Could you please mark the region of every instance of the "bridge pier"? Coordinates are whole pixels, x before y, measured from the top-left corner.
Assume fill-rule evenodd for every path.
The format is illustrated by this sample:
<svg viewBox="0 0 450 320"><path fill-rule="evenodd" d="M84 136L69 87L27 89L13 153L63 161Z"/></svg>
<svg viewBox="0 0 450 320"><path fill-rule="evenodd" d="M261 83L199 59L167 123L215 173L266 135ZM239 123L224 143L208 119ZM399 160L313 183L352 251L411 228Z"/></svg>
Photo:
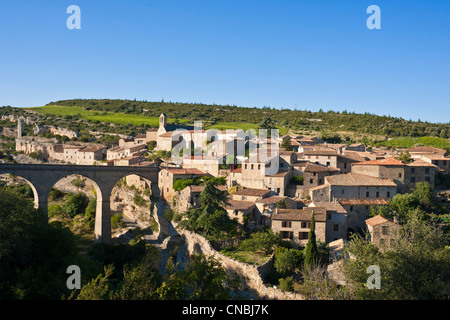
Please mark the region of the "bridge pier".
<svg viewBox="0 0 450 320"><path fill-rule="evenodd" d="M94 241L96 242L111 243L111 218L110 201L110 197L107 195L107 199L103 200L98 198L97 201L97 206L95 220L95 237Z"/></svg>

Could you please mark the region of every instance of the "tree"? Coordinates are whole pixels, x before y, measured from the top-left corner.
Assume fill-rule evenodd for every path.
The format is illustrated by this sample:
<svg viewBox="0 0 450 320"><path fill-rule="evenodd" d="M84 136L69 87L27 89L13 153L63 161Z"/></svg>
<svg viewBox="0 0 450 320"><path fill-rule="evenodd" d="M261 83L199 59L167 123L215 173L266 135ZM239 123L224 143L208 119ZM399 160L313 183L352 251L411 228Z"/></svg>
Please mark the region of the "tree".
<svg viewBox="0 0 450 320"><path fill-rule="evenodd" d="M71 182L72 185L79 189L83 189L86 185L85 183L86 179L84 178L78 177L74 179Z"/></svg>
<svg viewBox="0 0 450 320"><path fill-rule="evenodd" d="M371 243L369 237L355 236L345 250L349 254L344 254L342 269L348 289L348 293L352 299L382 299L393 300L448 299L450 295L450 252L447 247L449 243L448 236L434 220L428 218L417 210L412 210L389 251L381 252ZM366 284L368 276L367 269L371 264L379 267L381 271L381 288L377 290L369 290Z"/></svg>
<svg viewBox="0 0 450 320"><path fill-rule="evenodd" d="M279 273L284 276L284 275L289 274L295 271L295 269L299 268L304 258L303 252L297 249L281 247L277 247L275 250L274 265L275 270Z"/></svg>
<svg viewBox="0 0 450 320"><path fill-rule="evenodd" d="M61 208L65 214L72 218L80 214L85 213L85 211L87 207L89 202L89 198L83 193L80 192L80 193L69 195L67 201L63 204Z"/></svg>
<svg viewBox="0 0 450 320"><path fill-rule="evenodd" d="M427 182L426 181L424 182L420 182L416 183L414 188L412 192L412 194L416 196L419 202L424 209L429 208L435 208L436 206L436 200L433 186Z"/></svg>
<svg viewBox="0 0 450 320"><path fill-rule="evenodd" d="M287 151L292 151L292 147L290 143L291 143L291 139L292 138L288 137L282 142L281 147L282 148L283 148Z"/></svg>
<svg viewBox="0 0 450 320"><path fill-rule="evenodd" d="M271 254L276 246L281 244L282 242L277 234L273 233L270 229L266 231L260 231L252 233L249 238L242 241L239 247L240 250L257 251L263 252L265 254Z"/></svg>
<svg viewBox="0 0 450 320"><path fill-rule="evenodd" d="M403 162L405 163L409 163L413 161L413 160L409 152L407 151L405 152L401 152L397 158L398 160Z"/></svg>
<svg viewBox="0 0 450 320"><path fill-rule="evenodd" d="M75 299L78 300L107 300L111 298L112 294L110 280L109 278L111 277L114 271L114 265L109 265L104 267L104 274L100 274L94 279L82 287ZM76 291L74 291L68 299L74 299Z"/></svg>
<svg viewBox="0 0 450 320"><path fill-rule="evenodd" d="M305 261L304 259L305 266L311 266L317 262L317 258L318 252L316 240L315 229L315 222L314 211L312 211L312 213L310 225L310 230L308 236L308 242L307 244L304 252L305 256Z"/></svg>
<svg viewBox="0 0 450 320"><path fill-rule="evenodd" d="M275 124L270 115L269 115L265 117L259 125L259 129L263 129L267 130L267 137L271 137L271 130L276 129L276 128Z"/></svg>
<svg viewBox="0 0 450 320"><path fill-rule="evenodd" d="M186 270L185 277L186 283L189 289L189 294L188 299L199 300L222 300L230 298L230 292L225 286L227 279L227 275L225 269L219 261L211 257L206 257L203 255L191 255L191 261L188 265Z"/></svg>
<svg viewBox="0 0 450 320"><path fill-rule="evenodd" d="M206 207L206 206L210 206L213 210L219 209L223 209L227 204L227 196L217 188L216 189L214 180L210 180L205 182L205 187L200 194L199 201L202 209Z"/></svg>
<svg viewBox="0 0 450 320"><path fill-rule="evenodd" d="M73 235L67 228L63 228L57 223L48 223L48 218L44 213L34 208L33 202L25 199L10 191L4 190L0 193L0 299L60 299L62 295L68 293L66 282L67 276L66 272L67 266L80 263Z"/></svg>

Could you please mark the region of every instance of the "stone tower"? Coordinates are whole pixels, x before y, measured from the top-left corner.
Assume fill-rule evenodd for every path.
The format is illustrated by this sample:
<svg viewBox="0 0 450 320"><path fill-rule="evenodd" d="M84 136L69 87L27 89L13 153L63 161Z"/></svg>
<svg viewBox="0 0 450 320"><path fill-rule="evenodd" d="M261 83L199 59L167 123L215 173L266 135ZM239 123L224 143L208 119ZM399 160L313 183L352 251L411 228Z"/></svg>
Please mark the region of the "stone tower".
<svg viewBox="0 0 450 320"><path fill-rule="evenodd" d="M17 118L18 125L17 128L17 136L19 139L23 137L22 136L24 128L24 120L25 120L23 116L21 116Z"/></svg>
<svg viewBox="0 0 450 320"><path fill-rule="evenodd" d="M160 128L163 127L165 128L167 125L167 117L165 113L162 113L159 118L159 126Z"/></svg>

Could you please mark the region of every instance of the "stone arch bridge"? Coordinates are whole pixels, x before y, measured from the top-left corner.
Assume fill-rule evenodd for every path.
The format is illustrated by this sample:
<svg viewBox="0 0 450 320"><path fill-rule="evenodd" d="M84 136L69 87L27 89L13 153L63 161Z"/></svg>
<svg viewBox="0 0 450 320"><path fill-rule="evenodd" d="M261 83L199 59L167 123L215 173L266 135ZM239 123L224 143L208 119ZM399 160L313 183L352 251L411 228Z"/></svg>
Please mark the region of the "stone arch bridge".
<svg viewBox="0 0 450 320"><path fill-rule="evenodd" d="M97 196L97 205L95 221L95 241L100 241L106 243L111 243L111 225L110 200L114 186L123 178L129 175L137 175L150 181L152 194L159 197L158 179L159 167L140 166L96 166L74 165L34 164L0 164L0 174L13 174L21 177L26 180L33 190L34 195L35 207L40 209L47 213L48 207L48 199L51 189L58 181L67 176L74 175L80 175L93 181Z"/></svg>

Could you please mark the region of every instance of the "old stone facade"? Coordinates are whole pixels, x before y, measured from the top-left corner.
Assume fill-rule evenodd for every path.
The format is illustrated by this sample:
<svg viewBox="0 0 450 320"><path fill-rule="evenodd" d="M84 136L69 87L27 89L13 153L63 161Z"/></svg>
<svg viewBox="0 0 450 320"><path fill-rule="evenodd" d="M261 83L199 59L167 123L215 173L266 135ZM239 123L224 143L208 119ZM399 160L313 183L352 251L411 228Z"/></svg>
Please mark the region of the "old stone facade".
<svg viewBox="0 0 450 320"><path fill-rule="evenodd" d="M401 227L400 225L381 216L378 215L365 221L371 238L371 242L382 251L388 250L393 247L398 236L399 231Z"/></svg>

